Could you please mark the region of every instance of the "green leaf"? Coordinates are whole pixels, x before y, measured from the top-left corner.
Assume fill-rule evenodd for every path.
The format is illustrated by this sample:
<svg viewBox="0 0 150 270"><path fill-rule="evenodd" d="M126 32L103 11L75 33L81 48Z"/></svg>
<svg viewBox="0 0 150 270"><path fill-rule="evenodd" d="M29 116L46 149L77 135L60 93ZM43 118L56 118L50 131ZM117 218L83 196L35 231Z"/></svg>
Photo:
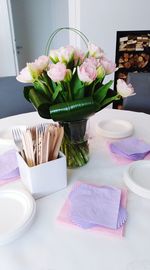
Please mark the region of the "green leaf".
<svg viewBox="0 0 150 270"><path fill-rule="evenodd" d="M103 108L107 106L114 101L120 99L116 96L118 95L111 97L110 97L104 100L101 104L101 108Z"/></svg>
<svg viewBox="0 0 150 270"><path fill-rule="evenodd" d="M43 93L50 98L51 98L51 95L49 90L45 82L39 79L39 80L36 81L35 80L33 84L35 89L39 92Z"/></svg>
<svg viewBox="0 0 150 270"><path fill-rule="evenodd" d="M114 101L120 99L118 96L117 92L113 90L109 89L107 92L107 94L105 98L101 103L97 104L98 110L96 111L98 111L104 108Z"/></svg>
<svg viewBox="0 0 150 270"><path fill-rule="evenodd" d="M31 102L29 98L29 93L31 89L34 89L32 85L30 86L25 86L23 91L24 97L25 97L27 101Z"/></svg>
<svg viewBox="0 0 150 270"><path fill-rule="evenodd" d="M55 64L59 61L55 61L50 55L49 57L52 62L53 63Z"/></svg>
<svg viewBox="0 0 150 270"><path fill-rule="evenodd" d="M51 118L55 121L73 121L82 119L87 117L90 115L91 115L96 112L98 108L94 101L92 97L88 97L80 100L73 101L61 103L50 106L50 112Z"/></svg>
<svg viewBox="0 0 150 270"><path fill-rule="evenodd" d="M72 79L70 83L71 92L72 92L74 100L81 99L84 97L84 85L79 79L77 74L77 70L73 75Z"/></svg>
<svg viewBox="0 0 150 270"><path fill-rule="evenodd" d="M62 90L62 88L60 84L58 84L55 89L52 97L52 101L54 102L58 95Z"/></svg>
<svg viewBox="0 0 150 270"><path fill-rule="evenodd" d="M99 103L100 104L105 98L109 89L112 84L113 81L111 79L109 82L102 86L94 93L93 97L96 102L97 103Z"/></svg>
<svg viewBox="0 0 150 270"><path fill-rule="evenodd" d="M50 102L45 95L39 92L33 88L30 88L29 92L28 90L28 99L33 105L36 109L41 117L50 119L49 106L50 108Z"/></svg>

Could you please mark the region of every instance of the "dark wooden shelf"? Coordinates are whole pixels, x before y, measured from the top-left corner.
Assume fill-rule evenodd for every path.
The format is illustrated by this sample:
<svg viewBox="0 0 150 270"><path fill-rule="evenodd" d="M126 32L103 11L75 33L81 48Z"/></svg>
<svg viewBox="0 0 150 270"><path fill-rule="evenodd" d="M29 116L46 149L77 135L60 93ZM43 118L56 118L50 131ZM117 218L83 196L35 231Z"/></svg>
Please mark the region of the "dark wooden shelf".
<svg viewBox="0 0 150 270"><path fill-rule="evenodd" d="M134 67L132 68L133 67L127 68L120 67L116 72L117 73L119 73L119 70L121 72L126 71L127 73L130 72L136 72L134 71L141 72L147 72L145 71L150 72L150 67L147 66L143 68Z"/></svg>
<svg viewBox="0 0 150 270"><path fill-rule="evenodd" d="M125 53L132 54L144 54L142 53L146 54L150 54L150 48L149 47L147 48L143 49L145 50L139 51L134 50L130 51L124 50L126 51L118 51L117 53L117 57L119 55L123 56L121 55Z"/></svg>
<svg viewBox="0 0 150 270"><path fill-rule="evenodd" d="M116 84L117 80L121 75L125 81L129 72L150 72L150 48L148 43L143 43L146 47L143 46L143 50L136 51L135 48L137 47L128 47L132 49L130 50L126 50L127 46L126 43L126 40L122 40L120 43L120 38L127 37L130 39L132 38L136 40L136 37L140 36L141 37L148 37L149 42L150 40L150 30L143 30L139 31L117 31L116 42L116 55L115 60L116 66L119 66L119 59L120 61L122 57L123 63L121 64L125 64L124 58L128 58L130 59L126 62L130 62L131 65L130 58L131 54L135 59L133 63L132 61L132 66L127 68L123 67L121 67L115 72L114 77L114 90L116 90ZM138 62L136 59L135 55L138 55L138 57L142 56L144 63L148 62L145 67L141 68L140 68L137 66ZM118 101L117 101L113 104L115 108L122 104L122 100ZM126 46L124 46L125 50L121 51L119 51L120 45L123 46L121 45L126 45ZM125 56L124 55L124 54L128 54L127 57ZM122 41L125 44L121 44ZM149 58L147 57L146 56L147 55L149 55ZM118 73L123 73L122 75ZM140 40L139 38L139 42L140 44ZM144 57L144 55L141 54L145 54L145 55Z"/></svg>

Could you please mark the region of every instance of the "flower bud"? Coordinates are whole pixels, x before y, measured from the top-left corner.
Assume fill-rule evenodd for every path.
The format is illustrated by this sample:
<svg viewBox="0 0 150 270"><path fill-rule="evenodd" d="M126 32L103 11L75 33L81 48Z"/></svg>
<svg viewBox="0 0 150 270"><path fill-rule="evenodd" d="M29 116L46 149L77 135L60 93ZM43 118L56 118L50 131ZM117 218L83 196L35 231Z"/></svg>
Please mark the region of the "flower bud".
<svg viewBox="0 0 150 270"><path fill-rule="evenodd" d="M103 79L105 75L105 71L103 67L101 66L99 66L96 71L97 71L97 77L99 80L103 80Z"/></svg>
<svg viewBox="0 0 150 270"><path fill-rule="evenodd" d="M58 50L51 50L49 56L51 61L55 64L58 62L59 62L58 55Z"/></svg>
<svg viewBox="0 0 150 270"><path fill-rule="evenodd" d="M67 68L66 73L64 80L66 82L70 82L72 78L72 73L70 69L68 69Z"/></svg>

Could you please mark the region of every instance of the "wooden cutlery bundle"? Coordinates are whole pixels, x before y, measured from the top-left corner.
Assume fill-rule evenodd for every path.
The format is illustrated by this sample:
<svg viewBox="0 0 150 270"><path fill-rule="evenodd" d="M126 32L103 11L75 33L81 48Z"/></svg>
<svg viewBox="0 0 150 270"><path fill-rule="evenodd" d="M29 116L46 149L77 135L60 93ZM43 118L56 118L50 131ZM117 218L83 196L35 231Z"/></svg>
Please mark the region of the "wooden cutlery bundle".
<svg viewBox="0 0 150 270"><path fill-rule="evenodd" d="M12 130L13 138L18 150L28 165L30 167L31 167L47 162L51 160L57 159L59 152L64 133L64 131L63 127L56 123L55 124L51 123L52 124L41 124L37 126L31 127L27 127L26 130L22 130L18 128Z"/></svg>

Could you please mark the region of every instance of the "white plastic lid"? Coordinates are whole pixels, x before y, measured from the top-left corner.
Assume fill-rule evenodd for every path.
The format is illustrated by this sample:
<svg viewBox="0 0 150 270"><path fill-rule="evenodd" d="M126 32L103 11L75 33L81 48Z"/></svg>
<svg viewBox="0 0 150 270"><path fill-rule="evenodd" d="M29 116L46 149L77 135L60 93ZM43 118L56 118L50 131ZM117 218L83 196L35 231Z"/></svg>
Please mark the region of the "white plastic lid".
<svg viewBox="0 0 150 270"><path fill-rule="evenodd" d="M141 161L136 161L129 165L127 169L124 173L124 180L129 189L131 190L138 195L142 196L142 197L150 199L150 161L148 160L139 160Z"/></svg>
<svg viewBox="0 0 150 270"><path fill-rule="evenodd" d="M36 206L35 202L33 198L28 192L23 190L19 191L13 190L7 190L9 189L0 191L0 245L3 245L8 243L11 242L16 239L20 236L28 229L32 222L35 214L36 208Z"/></svg>
<svg viewBox="0 0 150 270"><path fill-rule="evenodd" d="M133 134L133 126L130 122L123 120L117 119L113 119L115 120L103 120L98 123L97 128L98 133L103 136L111 138L122 138L127 137Z"/></svg>

